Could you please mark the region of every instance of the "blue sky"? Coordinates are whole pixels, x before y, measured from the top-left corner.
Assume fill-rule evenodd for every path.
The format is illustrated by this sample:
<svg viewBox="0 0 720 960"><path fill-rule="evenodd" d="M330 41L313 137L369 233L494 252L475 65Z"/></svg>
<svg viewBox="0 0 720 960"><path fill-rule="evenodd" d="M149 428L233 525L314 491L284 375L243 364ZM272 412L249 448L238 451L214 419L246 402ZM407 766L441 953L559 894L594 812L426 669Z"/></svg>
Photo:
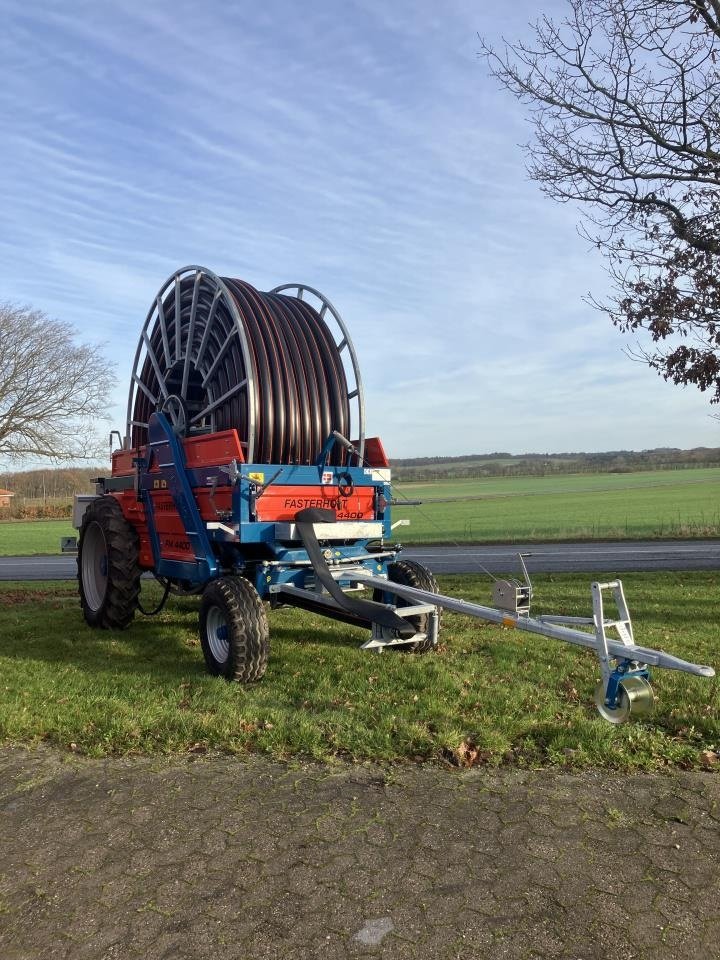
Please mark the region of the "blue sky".
<svg viewBox="0 0 720 960"><path fill-rule="evenodd" d="M268 288L296 280L319 288L335 303L350 328L359 355L366 389L368 432L381 434L392 457L503 450L537 452L720 444L720 426L698 391L674 387L623 355L623 340L605 317L582 303L588 290L601 295L606 283L601 260L575 232L576 210L547 201L526 175L519 145L529 136L521 110L493 81L477 57L477 34L519 36L539 6L524 0L507 7L460 0L311 2L218 3L37 0L31 4L0 0L0 299L27 302L77 326L83 339L104 342L119 372L112 426L122 429L131 362L144 316L166 276L188 262ZM561 0L547 0L544 12L562 13Z"/></svg>

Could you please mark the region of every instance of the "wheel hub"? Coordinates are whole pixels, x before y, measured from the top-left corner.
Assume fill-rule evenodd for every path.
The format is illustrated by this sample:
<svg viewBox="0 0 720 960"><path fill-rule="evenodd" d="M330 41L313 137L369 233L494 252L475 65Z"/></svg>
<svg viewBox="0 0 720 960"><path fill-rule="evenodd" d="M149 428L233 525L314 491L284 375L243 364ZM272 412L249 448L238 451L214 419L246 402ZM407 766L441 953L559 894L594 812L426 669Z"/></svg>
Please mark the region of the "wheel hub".
<svg viewBox="0 0 720 960"><path fill-rule="evenodd" d="M635 675L626 677L619 682L616 704L612 707L606 700L606 686L601 680L596 687L595 694L595 702L598 710L602 717L613 724L619 724L626 721L631 715L635 717L645 715L652 711L654 704L654 696L651 685L645 677Z"/></svg>
<svg viewBox="0 0 720 960"><path fill-rule="evenodd" d="M229 656L230 647L229 640L229 630L227 622L220 607L212 606L207 614L207 633L209 645L213 656L218 663L222 663L226 662Z"/></svg>

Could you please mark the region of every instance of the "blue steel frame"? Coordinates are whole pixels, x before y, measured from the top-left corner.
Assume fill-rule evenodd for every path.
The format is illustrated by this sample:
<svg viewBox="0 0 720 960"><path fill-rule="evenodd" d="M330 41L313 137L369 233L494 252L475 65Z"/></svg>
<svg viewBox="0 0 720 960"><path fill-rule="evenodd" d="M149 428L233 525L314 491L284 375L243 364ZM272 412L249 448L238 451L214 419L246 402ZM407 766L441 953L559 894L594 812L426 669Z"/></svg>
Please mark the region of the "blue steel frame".
<svg viewBox="0 0 720 960"><path fill-rule="evenodd" d="M198 586L224 575L241 573L250 577L261 597L267 600L273 586L289 583L303 588L314 575L306 550L292 542L281 542L277 539L276 522L257 520L257 502L265 490L274 485L294 488L328 486L351 483L356 487L374 487L375 520L382 523L383 542L391 536L391 484L372 468L326 463L336 442L330 437L316 465L229 464L199 469L187 468L182 443L163 413L155 413L150 417L147 459L137 461L139 475L138 494L144 503L156 575L179 580ZM195 562L162 559L151 493L159 489L167 490L171 495L195 555ZM329 563L340 569L345 562L355 568L362 566L369 574L384 574L398 547L384 547L381 557L367 549L373 540L361 538L341 543L328 543L326 554ZM232 508L229 515L220 516L222 528L208 530L200 515L194 493L196 487L215 489L232 486ZM309 507L340 508L342 518L342 498L302 498L290 507L299 510ZM350 580L340 580L340 585L350 585Z"/></svg>

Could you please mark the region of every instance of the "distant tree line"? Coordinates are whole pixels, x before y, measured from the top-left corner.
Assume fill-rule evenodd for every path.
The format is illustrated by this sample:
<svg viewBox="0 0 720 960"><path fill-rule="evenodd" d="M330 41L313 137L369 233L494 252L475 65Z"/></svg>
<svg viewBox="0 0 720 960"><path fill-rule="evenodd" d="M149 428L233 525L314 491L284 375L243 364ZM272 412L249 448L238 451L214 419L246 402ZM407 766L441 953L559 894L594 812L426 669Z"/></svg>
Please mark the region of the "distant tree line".
<svg viewBox="0 0 720 960"><path fill-rule="evenodd" d="M7 472L0 475L0 489L10 490L14 495L8 507L0 508L0 518L57 518L71 516L72 500L74 493L94 493L93 479L104 472L101 467L94 468L72 468L40 469L28 471Z"/></svg>
<svg viewBox="0 0 720 960"><path fill-rule="evenodd" d="M720 448L701 447L688 450L673 448L659 448L643 451L612 451L595 453L577 452L526 454L499 453L450 457L430 457L398 459L392 462L395 478L401 481L417 480L474 479L493 477L539 476L584 473L610 473L720 466Z"/></svg>
<svg viewBox="0 0 720 960"><path fill-rule="evenodd" d="M91 480L104 471L99 467L89 468L76 468L39 469L28 471L7 472L0 475L0 488L8 489L18 497L30 499L58 499L71 497L76 493L87 493L95 491Z"/></svg>

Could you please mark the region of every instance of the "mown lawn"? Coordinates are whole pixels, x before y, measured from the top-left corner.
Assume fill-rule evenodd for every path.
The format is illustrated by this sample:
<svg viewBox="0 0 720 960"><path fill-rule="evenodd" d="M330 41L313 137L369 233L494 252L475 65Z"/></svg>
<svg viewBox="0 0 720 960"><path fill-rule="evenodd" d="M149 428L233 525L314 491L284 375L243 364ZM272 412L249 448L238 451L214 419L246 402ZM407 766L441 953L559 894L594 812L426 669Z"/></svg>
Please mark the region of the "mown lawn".
<svg viewBox="0 0 720 960"><path fill-rule="evenodd" d="M138 619L127 632L94 632L83 624L73 584L5 584L0 584L0 743L47 743L87 754L171 754L217 750L287 757L392 761L457 760L460 755L488 765L599 767L622 769L701 766L720 744L718 681L658 670L654 686L660 702L651 718L614 728L600 719L591 701L598 668L592 654L556 642L446 614L439 651L424 656L360 651L364 632L288 608L271 612L272 654L265 680L245 688L206 675L197 634L197 600L175 599L157 619ZM636 626L637 642L718 667L720 661L718 631L720 572L629 574L624 579ZM538 611L575 614L590 612L589 577L565 575L537 577ZM440 587L451 594L488 603L488 582L471 577L445 577Z"/></svg>

